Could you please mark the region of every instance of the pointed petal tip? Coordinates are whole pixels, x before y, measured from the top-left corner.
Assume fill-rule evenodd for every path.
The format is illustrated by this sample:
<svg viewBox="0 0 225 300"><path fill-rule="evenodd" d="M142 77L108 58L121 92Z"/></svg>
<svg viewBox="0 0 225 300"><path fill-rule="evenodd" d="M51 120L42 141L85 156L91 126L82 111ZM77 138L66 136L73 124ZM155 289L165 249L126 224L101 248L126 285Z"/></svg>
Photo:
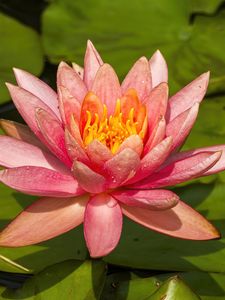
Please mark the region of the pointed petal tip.
<svg viewBox="0 0 225 300"><path fill-rule="evenodd" d="M11 90L9 89L12 89L16 87L19 87L11 83L7 82L5 82L5 84L9 91Z"/></svg>
<svg viewBox="0 0 225 300"><path fill-rule="evenodd" d="M198 239L201 240L205 241L210 240L219 240L222 236L220 232L218 230L211 222L207 221L208 223L208 227L207 225L208 229L207 227L208 230L205 231L205 238Z"/></svg>
<svg viewBox="0 0 225 300"><path fill-rule="evenodd" d="M153 53L153 57L156 56L164 58L160 50L158 49Z"/></svg>
<svg viewBox="0 0 225 300"><path fill-rule="evenodd" d="M61 61L58 66L58 70L59 69L63 67L69 67L69 66L66 62L62 61Z"/></svg>
<svg viewBox="0 0 225 300"><path fill-rule="evenodd" d="M12 69L15 75L19 73L24 72L23 70L15 67L12 68Z"/></svg>
<svg viewBox="0 0 225 300"><path fill-rule="evenodd" d="M99 67L102 69L104 69L107 68L105 69L110 68L111 70L112 67L109 63L105 63L101 66Z"/></svg>
<svg viewBox="0 0 225 300"><path fill-rule="evenodd" d="M144 56L143 56L139 58L138 61L148 63L148 59Z"/></svg>
<svg viewBox="0 0 225 300"><path fill-rule="evenodd" d="M14 74L17 80L17 76L18 77L24 74L25 75L29 73L25 70L15 67L12 68Z"/></svg>
<svg viewBox="0 0 225 300"><path fill-rule="evenodd" d="M219 151L217 151L212 154L212 158L214 155L215 159L215 163L220 159L223 153L223 151L221 150Z"/></svg>
<svg viewBox="0 0 225 300"><path fill-rule="evenodd" d="M161 61L165 61L166 62L164 57L162 53L158 48L153 54L149 61L150 61L150 62L155 60L158 59Z"/></svg>
<svg viewBox="0 0 225 300"><path fill-rule="evenodd" d="M93 42L89 39L87 41L87 47L93 47L94 46Z"/></svg>
<svg viewBox="0 0 225 300"><path fill-rule="evenodd" d="M203 73L198 76L195 80L197 80L198 78L199 82L200 83L204 83L204 88L206 89L208 85L210 77L210 71L207 71Z"/></svg>
<svg viewBox="0 0 225 300"><path fill-rule="evenodd" d="M213 237L210 239L217 240L218 240L222 238L222 237L221 233L217 230L217 228L212 225L213 229L212 228L212 233Z"/></svg>
<svg viewBox="0 0 225 300"><path fill-rule="evenodd" d="M123 213L129 218L138 223L148 228L170 236L186 240L193 240L200 241L218 239L220 238L220 234L214 226L195 210L180 200L178 204L174 207L170 209L163 211L158 212L154 211L146 210L142 208L130 207L123 205L122 206Z"/></svg>
<svg viewBox="0 0 225 300"><path fill-rule="evenodd" d="M205 75L203 76L209 79L211 71L210 73L210 70L208 70L208 71L202 74L203 75Z"/></svg>

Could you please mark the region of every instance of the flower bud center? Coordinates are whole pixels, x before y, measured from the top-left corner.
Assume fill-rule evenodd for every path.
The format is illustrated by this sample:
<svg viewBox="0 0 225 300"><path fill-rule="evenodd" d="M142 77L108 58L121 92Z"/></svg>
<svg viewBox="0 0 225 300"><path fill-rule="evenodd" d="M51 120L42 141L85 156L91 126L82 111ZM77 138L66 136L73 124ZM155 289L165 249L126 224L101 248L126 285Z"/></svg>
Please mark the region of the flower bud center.
<svg viewBox="0 0 225 300"><path fill-rule="evenodd" d="M116 105L113 115L108 116L107 109L106 105L103 105L103 114L101 119L97 113L94 114L94 118L89 110L86 111L87 116L87 120L83 132L83 141L86 146L96 139L105 145L114 153L116 152L125 139L132 135L138 135L142 138L144 138L144 133L142 129L138 128L138 122L136 119L136 113L134 107L130 108L125 120L121 108L121 102L118 98Z"/></svg>

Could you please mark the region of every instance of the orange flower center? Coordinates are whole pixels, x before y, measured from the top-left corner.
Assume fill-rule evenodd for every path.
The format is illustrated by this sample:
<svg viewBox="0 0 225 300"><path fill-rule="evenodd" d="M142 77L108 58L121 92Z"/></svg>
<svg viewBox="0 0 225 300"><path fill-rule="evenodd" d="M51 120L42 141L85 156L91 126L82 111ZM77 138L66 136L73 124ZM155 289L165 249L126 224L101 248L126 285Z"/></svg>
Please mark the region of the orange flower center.
<svg viewBox="0 0 225 300"><path fill-rule="evenodd" d="M125 95L121 100L119 99L117 100L115 108L113 115L108 116L107 106L103 104L102 109L99 114L90 110L86 110L85 124L83 130L83 141L85 146L89 145L93 140L97 140L106 145L114 154L118 150L120 146L124 141L127 138L132 135L139 135L143 139L145 135L146 131L146 111L145 106L141 105L139 101L135 103L136 105L131 106L130 103L126 102ZM138 108L141 108L139 112Z"/></svg>

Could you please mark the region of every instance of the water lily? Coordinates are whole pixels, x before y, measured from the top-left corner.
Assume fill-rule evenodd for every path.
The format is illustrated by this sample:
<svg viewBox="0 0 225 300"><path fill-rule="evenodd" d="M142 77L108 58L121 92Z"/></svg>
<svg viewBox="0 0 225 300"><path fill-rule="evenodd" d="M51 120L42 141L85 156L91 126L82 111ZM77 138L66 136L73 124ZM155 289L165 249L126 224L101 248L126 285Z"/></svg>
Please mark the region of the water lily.
<svg viewBox="0 0 225 300"><path fill-rule="evenodd" d="M195 178L212 174L225 169L225 145L204 148L181 152L179 150L190 132L197 117L199 105L205 95L210 73L204 73L168 100L167 67L161 52L156 51L149 61L143 56L133 66L121 84L113 68L108 64L104 63L90 40L87 46L83 68L76 64L71 67L63 61L59 66L57 76L57 93L42 81L23 70L14 69L18 86L7 84L10 93L16 107L28 126L1 119L1 125L7 135L0 137L0 164L6 168L0 171L0 181L21 192L42 197L24 210L0 233L0 246L16 247L39 243L71 230L84 222L84 234L87 246L92 257L104 256L111 252L119 242L122 228L122 214L143 226L174 237L197 240L206 240L220 237L218 231L201 215L179 199L175 193L164 188Z"/></svg>

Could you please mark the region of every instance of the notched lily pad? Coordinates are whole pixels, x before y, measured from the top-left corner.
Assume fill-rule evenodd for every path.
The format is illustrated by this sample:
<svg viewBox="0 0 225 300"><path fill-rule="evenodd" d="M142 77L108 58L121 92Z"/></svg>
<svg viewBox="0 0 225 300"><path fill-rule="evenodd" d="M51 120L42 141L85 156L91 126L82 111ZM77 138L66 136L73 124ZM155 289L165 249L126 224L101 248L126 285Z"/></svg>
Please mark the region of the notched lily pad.
<svg viewBox="0 0 225 300"><path fill-rule="evenodd" d="M52 63L57 63L61 60L75 61L82 65L84 51L87 39L92 39L104 59L115 67L121 77L128 71L134 60L143 55L150 56L158 47L168 60L171 91L172 93L185 84L207 70L212 70L212 80L217 82L217 88L225 92L225 86L220 78L224 76L225 62L224 50L225 44L225 13L223 9L217 14L213 14L223 1L179 0L155 0L149 1L143 0L128 1L130 0L100 1L87 0L80 2L69 0L60 0L51 4L43 13L43 40L45 51ZM194 13L200 13L195 16L193 23L191 18Z"/></svg>
<svg viewBox="0 0 225 300"><path fill-rule="evenodd" d="M83 262L71 260L51 266L26 281L23 287L14 291L9 289L4 290L1 294L2 298L0 299L29 299L36 300L41 299L45 300L56 299L65 299L84 300L99 299L105 280L106 272L106 265L101 261L87 261Z"/></svg>

